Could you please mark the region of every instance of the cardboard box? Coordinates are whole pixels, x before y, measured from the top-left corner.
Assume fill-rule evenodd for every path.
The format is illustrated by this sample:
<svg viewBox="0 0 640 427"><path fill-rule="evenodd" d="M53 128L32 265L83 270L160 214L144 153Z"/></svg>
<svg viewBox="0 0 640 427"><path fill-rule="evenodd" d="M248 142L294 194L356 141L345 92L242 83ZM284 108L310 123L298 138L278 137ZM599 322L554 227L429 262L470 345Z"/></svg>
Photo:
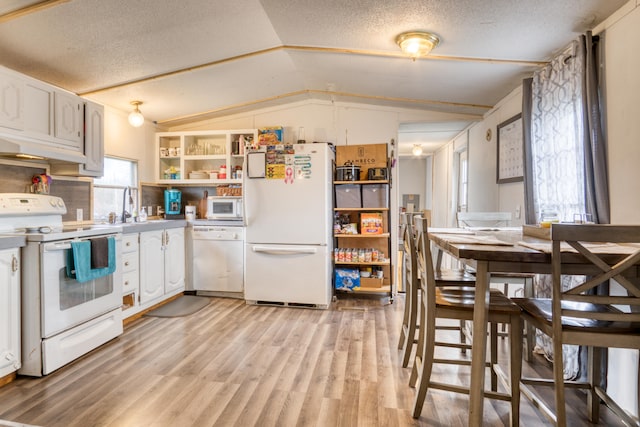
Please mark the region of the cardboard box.
<svg viewBox="0 0 640 427"><path fill-rule="evenodd" d="M383 285L384 279L382 278L360 278L360 287L363 288L381 288Z"/></svg>
<svg viewBox="0 0 640 427"><path fill-rule="evenodd" d="M276 127L272 127L262 128L258 129L258 146L273 145L283 144L283 129L280 125Z"/></svg>
<svg viewBox="0 0 640 427"><path fill-rule="evenodd" d="M348 162L356 166L360 166L360 180L368 180L368 168L377 167L387 167L387 162L388 156L386 143L380 144L354 145L336 146L336 165L341 166Z"/></svg>
<svg viewBox="0 0 640 427"><path fill-rule="evenodd" d="M523 234L526 235L543 239L547 240L551 240L551 229L538 226L539 225L523 225Z"/></svg>
<svg viewBox="0 0 640 427"><path fill-rule="evenodd" d="M382 213L375 212L377 213L361 213L360 217L361 221L361 234L383 234L383 217Z"/></svg>

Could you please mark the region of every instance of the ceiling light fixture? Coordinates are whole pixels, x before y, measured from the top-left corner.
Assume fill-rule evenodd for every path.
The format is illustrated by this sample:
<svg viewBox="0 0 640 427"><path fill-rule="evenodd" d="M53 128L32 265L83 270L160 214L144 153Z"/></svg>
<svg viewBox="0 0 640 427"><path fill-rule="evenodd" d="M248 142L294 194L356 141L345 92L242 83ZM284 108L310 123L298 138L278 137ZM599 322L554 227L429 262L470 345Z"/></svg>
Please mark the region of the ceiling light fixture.
<svg viewBox="0 0 640 427"><path fill-rule="evenodd" d="M396 37L396 42L404 53L409 56L414 60L420 57L424 57L428 55L432 49L436 47L440 42L440 38L436 35L432 33L417 31L413 31L400 34Z"/></svg>
<svg viewBox="0 0 640 427"><path fill-rule="evenodd" d="M128 120L131 126L136 127L141 127L144 122L144 117L140 111L138 107L144 103L141 101L131 101L131 105L134 105L134 109L130 114L129 113Z"/></svg>
<svg viewBox="0 0 640 427"><path fill-rule="evenodd" d="M412 154L415 156L420 156L423 152L422 146L418 144L414 144L413 148L412 149Z"/></svg>

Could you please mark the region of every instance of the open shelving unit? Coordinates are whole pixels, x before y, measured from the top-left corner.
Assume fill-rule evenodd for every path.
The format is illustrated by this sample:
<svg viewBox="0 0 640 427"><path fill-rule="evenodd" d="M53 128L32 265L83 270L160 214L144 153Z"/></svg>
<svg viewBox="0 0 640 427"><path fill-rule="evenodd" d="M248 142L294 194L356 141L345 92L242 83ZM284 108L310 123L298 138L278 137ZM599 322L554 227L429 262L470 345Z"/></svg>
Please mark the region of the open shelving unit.
<svg viewBox="0 0 640 427"><path fill-rule="evenodd" d="M376 294L387 297L393 302L394 288L394 271L391 259L392 252L390 226L390 180L357 180L355 181L333 181L336 197L336 206L334 210L334 216L341 216L350 223L357 224L357 234L347 234L334 232L334 269L345 268L353 268L361 271L369 269L373 270L371 278L360 277L360 286L354 289L346 290L334 285L337 295L349 293L358 294ZM345 260L336 253L341 249L351 249L352 253L367 249L375 250L381 258L374 260ZM360 189L360 205L341 206L339 194L343 189L354 190ZM373 214L382 221L369 233L364 232L362 219L365 214ZM376 144L378 149L379 156L368 163L374 165L383 165L387 168L387 149L386 144ZM382 271L382 278L376 278L373 273L377 270ZM340 145L337 149L338 158L336 163L340 165Z"/></svg>

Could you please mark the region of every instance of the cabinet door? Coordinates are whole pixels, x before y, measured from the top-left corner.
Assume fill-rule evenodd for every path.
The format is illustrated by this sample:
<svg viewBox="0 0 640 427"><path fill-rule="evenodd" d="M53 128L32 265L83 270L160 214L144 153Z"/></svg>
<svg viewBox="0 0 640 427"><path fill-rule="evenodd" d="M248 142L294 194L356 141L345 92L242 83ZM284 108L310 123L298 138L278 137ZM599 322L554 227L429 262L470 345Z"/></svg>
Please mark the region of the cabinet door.
<svg viewBox="0 0 640 427"><path fill-rule="evenodd" d="M85 109L84 113L85 117L84 152L86 159L83 169L87 175L98 176L102 176L104 165L104 106L88 101L85 104Z"/></svg>
<svg viewBox="0 0 640 427"><path fill-rule="evenodd" d="M142 304L164 295L164 253L163 238L164 230L159 230L155 231L149 231L140 233L140 302Z"/></svg>
<svg viewBox="0 0 640 427"><path fill-rule="evenodd" d="M43 136L48 138L53 136L53 89L45 84L34 81L27 81L24 86L24 131L35 136Z"/></svg>
<svg viewBox="0 0 640 427"><path fill-rule="evenodd" d="M20 281L19 248L0 251L0 378L9 374L19 369L21 365L20 320Z"/></svg>
<svg viewBox="0 0 640 427"><path fill-rule="evenodd" d="M54 134L55 138L67 145L82 152L83 120L83 103L80 97L60 91L55 91L54 96L54 115L55 119Z"/></svg>
<svg viewBox="0 0 640 427"><path fill-rule="evenodd" d="M165 286L164 291L166 293L180 289L184 289L185 281L185 237L184 228L166 229L165 266Z"/></svg>
<svg viewBox="0 0 640 427"><path fill-rule="evenodd" d="M16 130L23 130L24 126L23 119L23 92L24 88L22 79L0 72L0 127Z"/></svg>

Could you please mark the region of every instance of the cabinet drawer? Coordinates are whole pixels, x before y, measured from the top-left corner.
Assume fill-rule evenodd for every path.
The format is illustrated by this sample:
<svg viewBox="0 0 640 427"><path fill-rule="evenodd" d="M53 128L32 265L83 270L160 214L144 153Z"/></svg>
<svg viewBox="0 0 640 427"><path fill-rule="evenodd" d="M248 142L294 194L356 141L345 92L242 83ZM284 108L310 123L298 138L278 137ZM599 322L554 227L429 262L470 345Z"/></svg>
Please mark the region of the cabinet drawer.
<svg viewBox="0 0 640 427"><path fill-rule="evenodd" d="M122 254L122 273L133 272L138 272L139 261L137 251L132 253Z"/></svg>
<svg viewBox="0 0 640 427"><path fill-rule="evenodd" d="M136 251L138 250L138 236L135 232L134 234L127 234L123 235L122 240L122 253L124 254Z"/></svg>
<svg viewBox="0 0 640 427"><path fill-rule="evenodd" d="M122 278L122 291L123 295L125 295L135 291L137 292L139 287L139 276L137 271L133 271L131 272L123 273Z"/></svg>

